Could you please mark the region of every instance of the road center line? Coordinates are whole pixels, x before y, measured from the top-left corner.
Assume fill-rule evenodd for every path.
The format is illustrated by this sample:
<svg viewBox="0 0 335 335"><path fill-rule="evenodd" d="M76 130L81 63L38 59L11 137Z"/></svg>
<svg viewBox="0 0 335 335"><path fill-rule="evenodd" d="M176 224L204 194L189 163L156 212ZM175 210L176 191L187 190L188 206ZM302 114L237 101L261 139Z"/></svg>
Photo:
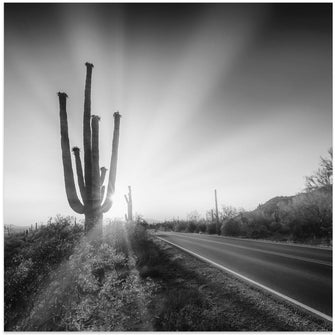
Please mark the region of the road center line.
<svg viewBox="0 0 335 335"><path fill-rule="evenodd" d="M198 238L200 237L188 236L182 235L184 237L191 239L204 241L212 243L221 244L230 246L242 249L251 250L274 255L289 258L303 261L308 262L319 264L332 267L332 263L324 261L298 256L294 256L284 253L266 250L261 249L252 247L242 246L231 243L218 241L213 241L213 240ZM180 235L171 233L173 234L170 235L180 236Z"/></svg>
<svg viewBox="0 0 335 335"><path fill-rule="evenodd" d="M209 259L187 249L180 246L161 237L155 236L158 238L196 257L220 269L228 272L234 275L267 291L277 296L298 306L324 319L328 321L332 322L332 317L321 312L296 300L285 295L270 288L251 279L236 272L217 263Z"/></svg>

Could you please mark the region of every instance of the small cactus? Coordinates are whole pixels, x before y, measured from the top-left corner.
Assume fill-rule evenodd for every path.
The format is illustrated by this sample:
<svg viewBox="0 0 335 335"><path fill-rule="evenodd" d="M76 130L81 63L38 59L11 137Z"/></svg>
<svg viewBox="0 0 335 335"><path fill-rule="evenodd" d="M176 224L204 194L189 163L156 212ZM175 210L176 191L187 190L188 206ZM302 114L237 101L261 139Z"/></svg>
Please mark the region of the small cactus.
<svg viewBox="0 0 335 335"><path fill-rule="evenodd" d="M132 209L132 199L131 186L128 186L128 198L127 195L124 195L127 205L127 211L128 215L125 216L126 220L127 221L131 221L133 220Z"/></svg>

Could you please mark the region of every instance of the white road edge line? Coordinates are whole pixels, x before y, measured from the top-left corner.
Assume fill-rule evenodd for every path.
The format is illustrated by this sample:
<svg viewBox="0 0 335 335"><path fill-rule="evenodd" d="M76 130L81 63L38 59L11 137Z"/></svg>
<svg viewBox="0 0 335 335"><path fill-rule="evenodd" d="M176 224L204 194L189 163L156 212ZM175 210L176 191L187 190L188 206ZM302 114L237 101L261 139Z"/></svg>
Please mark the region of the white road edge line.
<svg viewBox="0 0 335 335"><path fill-rule="evenodd" d="M251 279L240 274L215 262L214 262L209 259L191 251L178 245L163 238L156 236L158 238L184 251L193 255L198 258L207 262L213 265L218 268L228 272L238 277L259 287L273 294L278 296L283 299L288 301L314 314L331 322L333 321L332 317L325 314L317 310L298 301L285 295L274 290Z"/></svg>

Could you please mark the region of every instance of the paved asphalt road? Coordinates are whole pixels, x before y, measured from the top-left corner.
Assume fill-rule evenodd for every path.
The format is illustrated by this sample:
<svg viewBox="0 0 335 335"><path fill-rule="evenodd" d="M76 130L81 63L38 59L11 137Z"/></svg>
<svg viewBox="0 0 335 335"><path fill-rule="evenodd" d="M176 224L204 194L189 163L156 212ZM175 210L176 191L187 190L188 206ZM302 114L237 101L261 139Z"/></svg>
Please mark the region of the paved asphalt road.
<svg viewBox="0 0 335 335"><path fill-rule="evenodd" d="M208 259L291 298L327 315L332 317L332 250L310 247L281 244L209 235L165 232L157 232L157 236L165 239L173 243Z"/></svg>

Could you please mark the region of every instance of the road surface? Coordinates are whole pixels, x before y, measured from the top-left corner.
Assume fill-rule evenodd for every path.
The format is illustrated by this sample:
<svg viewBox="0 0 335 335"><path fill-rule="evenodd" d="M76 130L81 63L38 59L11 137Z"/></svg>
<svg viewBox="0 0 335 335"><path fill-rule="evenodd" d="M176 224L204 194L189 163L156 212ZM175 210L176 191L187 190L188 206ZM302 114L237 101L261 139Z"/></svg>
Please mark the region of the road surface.
<svg viewBox="0 0 335 335"><path fill-rule="evenodd" d="M209 260L273 290L296 301L331 317L332 313L332 250L312 247L299 246L243 239L230 238L226 237L200 234L195 234L168 232L157 232L157 236Z"/></svg>

